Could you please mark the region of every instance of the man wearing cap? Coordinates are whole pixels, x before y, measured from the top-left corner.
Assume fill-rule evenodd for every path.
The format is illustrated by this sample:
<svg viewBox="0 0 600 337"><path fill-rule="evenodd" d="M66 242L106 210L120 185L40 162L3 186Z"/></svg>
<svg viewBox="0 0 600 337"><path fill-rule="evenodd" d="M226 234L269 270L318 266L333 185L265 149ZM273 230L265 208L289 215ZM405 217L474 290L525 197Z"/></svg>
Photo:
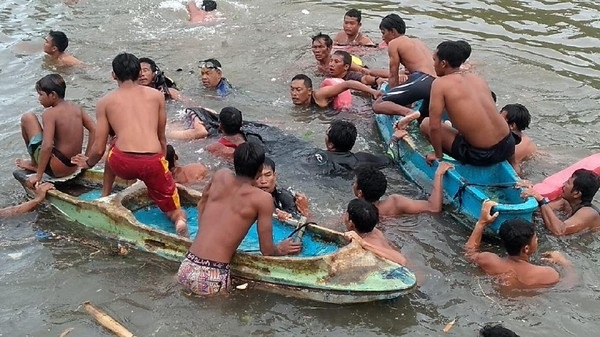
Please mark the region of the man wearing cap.
<svg viewBox="0 0 600 337"><path fill-rule="evenodd" d="M226 96L232 92L232 86L224 76L223 78L221 63L217 60L212 58L200 62L201 81L204 87L208 89L214 89L219 96Z"/></svg>

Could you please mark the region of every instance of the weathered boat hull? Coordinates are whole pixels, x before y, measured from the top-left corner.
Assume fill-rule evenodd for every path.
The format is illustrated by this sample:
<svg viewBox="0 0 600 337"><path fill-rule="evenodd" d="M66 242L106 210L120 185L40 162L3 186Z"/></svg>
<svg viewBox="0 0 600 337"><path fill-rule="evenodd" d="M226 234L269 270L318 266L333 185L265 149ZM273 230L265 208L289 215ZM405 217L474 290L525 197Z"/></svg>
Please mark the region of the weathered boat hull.
<svg viewBox="0 0 600 337"><path fill-rule="evenodd" d="M465 165L445 155L445 160L452 162L456 168L447 172L443 179L445 203L453 205L454 210L450 213L461 223L472 229L479 216L483 200L490 199L499 203L492 211L499 211L499 217L487 228L493 234L497 234L500 226L506 220L520 218L531 221L533 213L537 208L537 203L534 198L521 199L521 189L514 186L520 180L511 165L506 161L486 167ZM407 177L424 190L430 190L437 166L429 166L425 159L426 154L434 149L422 135L415 122L408 128L409 135L398 141L397 145L390 143L394 130L393 124L400 118L393 116L375 114L376 123L383 140L392 147L397 147L398 156L397 161L400 168Z"/></svg>
<svg viewBox="0 0 600 337"><path fill-rule="evenodd" d="M332 254L313 257L272 257L238 251L231 263L233 276L245 280L255 281L257 287L267 289L284 295L331 303L357 303L396 298L413 290L416 285L416 279L413 273L405 267L380 258L365 250L357 243L346 239L341 233L317 226L309 225L306 230L326 242L335 242L340 248ZM67 218L83 225L98 235L125 243L140 250L152 253L172 261L181 261L191 243L189 239L180 237L172 233L150 227L137 221L131 210L135 210L150 204L144 185L140 182L128 187L125 182L121 182L122 191L107 197L96 200L86 201L64 192L69 186L100 186L102 172L89 171L74 180L58 186L57 190L50 191L47 196L47 201ZM196 190L179 187L181 203L196 204L201 196ZM24 184L26 177L24 171L15 171L14 175L23 185L28 193L33 194Z"/></svg>

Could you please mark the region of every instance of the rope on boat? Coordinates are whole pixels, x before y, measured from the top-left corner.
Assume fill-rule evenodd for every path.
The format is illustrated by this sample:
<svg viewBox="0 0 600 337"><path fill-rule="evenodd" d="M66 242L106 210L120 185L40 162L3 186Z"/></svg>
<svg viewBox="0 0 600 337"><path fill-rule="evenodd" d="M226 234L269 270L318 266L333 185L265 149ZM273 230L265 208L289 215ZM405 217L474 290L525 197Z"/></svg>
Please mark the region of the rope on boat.
<svg viewBox="0 0 600 337"><path fill-rule="evenodd" d="M303 229L307 226L310 225L317 225L317 223L310 221L308 222L306 222L301 225L300 225L293 231L291 233L287 238L290 238ZM298 238L302 237L300 236L300 234Z"/></svg>
<svg viewBox="0 0 600 337"><path fill-rule="evenodd" d="M471 183L463 181L461 186L458 189L456 193L453 198L454 199L458 199L459 207L460 208L462 208L463 199L463 195L467 187L471 186L491 188L506 189L512 188L516 188L514 183L509 183L489 184Z"/></svg>

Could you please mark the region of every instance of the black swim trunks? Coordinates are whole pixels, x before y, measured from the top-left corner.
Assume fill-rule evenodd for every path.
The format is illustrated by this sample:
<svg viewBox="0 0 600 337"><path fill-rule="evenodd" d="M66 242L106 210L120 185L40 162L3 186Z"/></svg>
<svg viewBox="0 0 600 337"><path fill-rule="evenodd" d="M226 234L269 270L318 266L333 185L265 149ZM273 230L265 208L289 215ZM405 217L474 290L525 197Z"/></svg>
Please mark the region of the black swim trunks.
<svg viewBox="0 0 600 337"><path fill-rule="evenodd" d="M421 115L419 119L421 120L428 116L429 116L429 102L431 87L435 78L427 74L420 72L413 72L408 77L407 81L391 89L381 97L383 101L389 101L399 105L406 106L418 101L423 100L420 110Z"/></svg>
<svg viewBox="0 0 600 337"><path fill-rule="evenodd" d="M488 149L481 149L471 146L461 134L458 134L453 141L451 151L451 156L463 163L478 166L487 166L507 160L515 153L515 134L511 131L508 135L495 145Z"/></svg>

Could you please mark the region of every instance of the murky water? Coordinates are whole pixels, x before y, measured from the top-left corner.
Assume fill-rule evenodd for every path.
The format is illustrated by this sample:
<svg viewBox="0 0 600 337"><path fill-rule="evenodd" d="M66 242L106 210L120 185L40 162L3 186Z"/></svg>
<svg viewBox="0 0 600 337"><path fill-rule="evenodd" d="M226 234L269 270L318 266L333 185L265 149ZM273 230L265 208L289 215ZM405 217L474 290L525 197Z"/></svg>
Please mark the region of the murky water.
<svg viewBox="0 0 600 337"><path fill-rule="evenodd" d="M289 78L300 71L314 75L308 37L320 31L332 33L340 29L343 12L354 5L364 10L363 28L372 38L379 39L378 24L382 16L395 11L407 19L407 34L420 37L432 48L445 39L466 39L473 47L471 61L499 96L498 106L516 102L526 105L533 114L530 134L544 152L525 167L530 179L537 180L600 149L598 130L600 94L600 5L594 1L473 1L286 1L219 1L219 7L226 20L213 27L190 27L181 3L171 0L80 1L72 6L45 0L9 0L0 3L0 71L4 82L0 96L0 139L6 160L0 164L1 206L21 202L24 192L11 177L14 159L25 155L18 124L21 112L40 109L33 87L36 80L55 69L45 63L40 51L43 38L51 28L66 31L71 39L68 50L89 65L84 69L61 71L68 84L67 96L92 113L97 98L115 86L110 76L110 61L121 50L154 58L165 72L182 87L185 94L214 109L229 105L240 107L245 118L268 123L315 146L323 146L323 134L334 115L294 109L288 99ZM72 336L107 336L79 306L88 299L113 315L139 336L181 336L240 335L267 336L294 335L359 336L404 335L416 336L439 335L446 322L458 319L450 335L471 336L486 322L502 322L523 336L593 336L598 325L599 274L596 262L600 244L594 233L555 239L540 226L540 251L556 249L566 252L579 272L579 284L573 289L556 288L534 294L501 294L492 282L464 259L462 249L469 233L448 217L414 216L380 224L383 231L401 248L427 279L418 292L396 301L339 307L281 297L253 289L236 292L226 299L194 299L183 295L172 279L178 265L136 252L124 258L113 254L115 243L86 237L83 233L70 233L77 226L43 209L38 213L0 221L0 336L56 336L70 327ZM335 220L351 197L350 181L340 179L316 179L293 160L285 162L283 152L276 155L281 182L309 195L317 220L341 230ZM221 101L205 95L197 77L197 61L214 56L224 64L224 72L236 89L236 95ZM359 101L357 111L337 115L357 122L360 134L356 149L382 150L365 102ZM204 159L213 169L219 165L202 151L205 141L174 143L184 163ZM424 197L394 169L387 169L391 192ZM35 227L48 228L72 238L39 243L35 238ZM371 51L362 57L372 67L386 67L386 51ZM169 118L174 121L182 107L169 103ZM492 242L483 248L501 252Z"/></svg>

